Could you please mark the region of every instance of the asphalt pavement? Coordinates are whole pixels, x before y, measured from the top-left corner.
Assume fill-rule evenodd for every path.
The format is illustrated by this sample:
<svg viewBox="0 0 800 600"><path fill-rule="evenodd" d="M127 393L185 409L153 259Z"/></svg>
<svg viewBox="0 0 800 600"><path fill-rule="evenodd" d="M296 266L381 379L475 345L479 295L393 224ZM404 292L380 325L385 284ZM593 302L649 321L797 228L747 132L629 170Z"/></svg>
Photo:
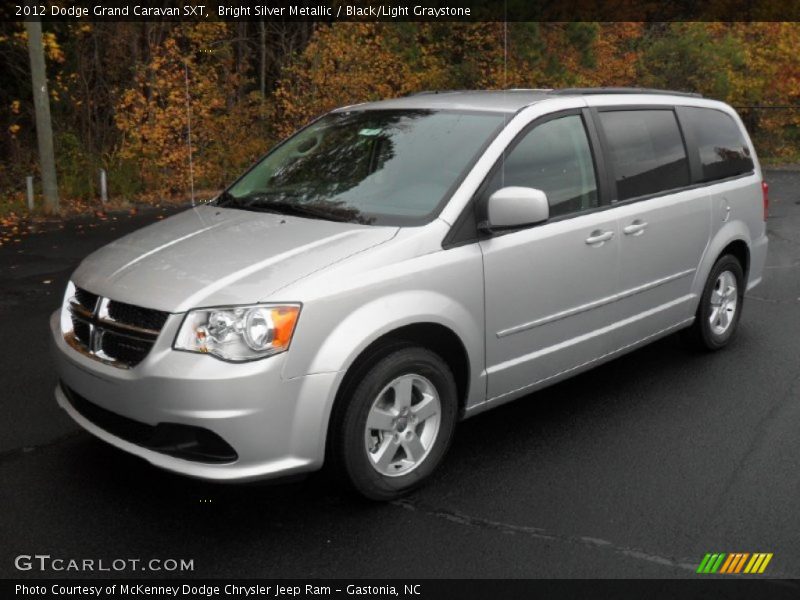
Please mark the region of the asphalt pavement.
<svg viewBox="0 0 800 600"><path fill-rule="evenodd" d="M773 552L767 576L800 578L800 172L769 171L772 205L769 223L770 249L763 284L748 293L737 339L729 349L713 354L692 353L672 336L570 380L459 424L452 450L432 483L401 501L380 505L357 500L318 476L294 483L233 485L209 484L166 473L99 441L78 428L57 406L52 394L56 381L49 352L48 315L59 306L69 275L86 253L165 214L159 210L76 221L3 244L0 256L0 577L93 576L89 573L17 571L13 559L23 553L111 561L118 558L193 559L194 571L179 573L123 571L124 576L409 578L446 577L691 577L707 552Z"/></svg>

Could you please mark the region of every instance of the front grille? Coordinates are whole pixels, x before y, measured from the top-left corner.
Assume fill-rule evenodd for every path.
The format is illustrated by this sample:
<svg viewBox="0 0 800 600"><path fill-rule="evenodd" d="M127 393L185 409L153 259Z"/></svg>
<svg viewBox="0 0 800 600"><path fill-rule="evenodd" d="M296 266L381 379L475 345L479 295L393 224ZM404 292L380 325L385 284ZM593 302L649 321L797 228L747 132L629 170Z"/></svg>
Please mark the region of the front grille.
<svg viewBox="0 0 800 600"><path fill-rule="evenodd" d="M76 288L74 298L79 304L90 312L94 312L96 307L99 296L80 288Z"/></svg>
<svg viewBox="0 0 800 600"><path fill-rule="evenodd" d="M151 425L123 416L94 404L61 382L61 389L72 407L86 419L102 429L123 440L157 452L197 462L208 463L228 463L238 460L238 454L224 439L212 431L199 427L175 423L161 423Z"/></svg>
<svg viewBox="0 0 800 600"><path fill-rule="evenodd" d="M157 331L161 330L169 314L165 312L141 307L117 301L110 300L108 304L108 314L112 320L142 328Z"/></svg>
<svg viewBox="0 0 800 600"><path fill-rule="evenodd" d="M136 366L148 355L168 317L169 313L103 298L98 295L81 288L76 288L73 298L69 300L69 308L71 312L72 330L69 334L74 341L72 345L86 354L104 362L123 368L130 368Z"/></svg>
<svg viewBox="0 0 800 600"><path fill-rule="evenodd" d="M100 348L105 355L113 358L130 366L134 366L140 363L148 354L155 340L135 338L128 335L109 330L103 330L100 342Z"/></svg>

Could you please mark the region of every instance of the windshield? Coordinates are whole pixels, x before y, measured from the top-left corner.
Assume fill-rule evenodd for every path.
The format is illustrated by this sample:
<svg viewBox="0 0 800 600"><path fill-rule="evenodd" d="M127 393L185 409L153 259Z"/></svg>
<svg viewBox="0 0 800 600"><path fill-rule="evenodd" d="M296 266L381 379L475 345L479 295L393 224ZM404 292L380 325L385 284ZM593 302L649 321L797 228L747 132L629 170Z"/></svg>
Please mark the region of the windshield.
<svg viewBox="0 0 800 600"><path fill-rule="evenodd" d="M422 110L334 112L311 124L277 147L217 199L220 206L380 225L405 225L420 224L430 219L459 182L485 145L502 126L505 115L493 114Z"/></svg>

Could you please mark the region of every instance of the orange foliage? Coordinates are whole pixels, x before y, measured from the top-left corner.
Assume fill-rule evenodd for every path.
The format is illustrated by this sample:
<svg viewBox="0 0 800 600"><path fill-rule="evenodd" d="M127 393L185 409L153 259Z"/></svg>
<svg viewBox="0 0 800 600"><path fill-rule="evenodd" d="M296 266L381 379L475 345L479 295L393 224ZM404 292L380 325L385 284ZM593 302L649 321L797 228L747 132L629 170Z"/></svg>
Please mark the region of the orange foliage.
<svg viewBox="0 0 800 600"><path fill-rule="evenodd" d="M44 39L51 82L62 188L69 188L70 172L92 171L99 165L122 165L120 173L135 183L135 193L185 193L189 185L187 74L191 117L195 187L213 189L231 181L244 167L273 144L318 115L338 106L405 95L421 90L530 88L584 86L647 86L697 91L738 106L762 156L798 160L800 153L800 23L782 22L716 23L544 22L540 23L494 22L348 23L318 24L308 41L308 28L274 53L274 75L266 72L264 41L240 23L209 22L193 24L163 24L142 36L137 24L122 24L96 37L97 24L81 24L45 32ZM30 106L21 105L22 87L1 95L0 146L16 158L0 165L0 185L17 189L24 174L35 173L35 147ZM129 68L98 69L91 75L104 83L105 95L96 94L75 49L85 38L107 53L113 66L133 48L139 48ZM15 25L0 36L0 51L14 60L16 72L26 72L25 30ZM73 115L86 115L77 125L67 126ZM107 128L93 139L92 132L100 125ZM112 105L116 129L109 125ZM94 110L103 102L106 112Z"/></svg>
<svg viewBox="0 0 800 600"><path fill-rule="evenodd" d="M116 123L123 136L120 157L138 161L147 188L164 192L186 191L189 186L189 130L191 125L191 150L195 183L218 187L222 185L265 149L265 140L258 135L265 109L258 95L247 95L239 100L234 94L242 83L233 63L233 55L227 42L229 25L225 23L207 23L184 29L176 29L154 52L151 60L137 71L133 86L122 94L116 110Z"/></svg>
<svg viewBox="0 0 800 600"><path fill-rule="evenodd" d="M275 131L279 137L284 137L316 116L338 106L378 99L400 96L418 89L421 79L401 54L401 41L397 29L384 23L338 23L334 26L320 25L311 41L304 51L286 70L274 94L276 109L279 120L275 125Z"/></svg>
<svg viewBox="0 0 800 600"><path fill-rule="evenodd" d="M744 52L744 67L732 73L732 89L729 101L740 106L772 105L795 108L783 108L763 109L741 108L740 112L752 130L757 130L762 153L778 158L796 159L800 150L800 56L800 22L762 22L758 23L736 23L731 25L732 35Z"/></svg>

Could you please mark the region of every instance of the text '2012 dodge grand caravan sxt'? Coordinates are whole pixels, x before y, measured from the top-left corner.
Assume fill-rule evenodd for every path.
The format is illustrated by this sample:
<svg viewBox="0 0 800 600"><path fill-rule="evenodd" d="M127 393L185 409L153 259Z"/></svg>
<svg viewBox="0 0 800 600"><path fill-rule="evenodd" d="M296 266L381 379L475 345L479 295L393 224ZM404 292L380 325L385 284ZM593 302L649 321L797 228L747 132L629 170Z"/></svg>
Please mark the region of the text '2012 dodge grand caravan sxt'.
<svg viewBox="0 0 800 600"><path fill-rule="evenodd" d="M445 456L457 421L561 380L677 330L707 350L725 347L737 328L745 292L760 282L766 254L767 190L750 140L736 112L726 104L687 94L622 89L429 93L338 109L318 119L275 148L214 200L128 235L87 257L76 271L51 324L60 381L56 399L75 421L99 438L168 470L210 480L243 481L312 471L328 464L362 494L375 499L393 498L426 480Z"/></svg>

